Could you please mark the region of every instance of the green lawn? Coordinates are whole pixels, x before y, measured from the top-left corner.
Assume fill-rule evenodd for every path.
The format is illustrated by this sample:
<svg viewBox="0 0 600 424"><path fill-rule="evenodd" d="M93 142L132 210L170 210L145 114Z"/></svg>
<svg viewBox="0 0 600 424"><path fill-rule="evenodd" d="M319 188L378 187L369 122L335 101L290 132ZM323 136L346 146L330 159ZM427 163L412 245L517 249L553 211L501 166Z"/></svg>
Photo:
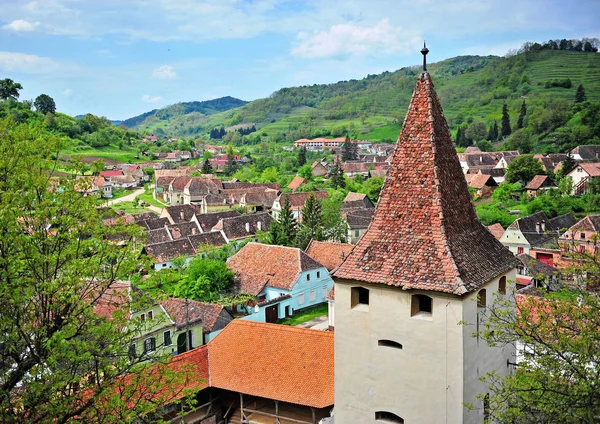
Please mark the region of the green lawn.
<svg viewBox="0 0 600 424"><path fill-rule="evenodd" d="M154 199L152 194L153 190L151 189L146 189L145 193L142 194L138 196L139 200L144 202L160 208L164 208L165 206L166 205Z"/></svg>
<svg viewBox="0 0 600 424"><path fill-rule="evenodd" d="M321 316L328 314L328 303L323 303L313 307L303 310L293 315L292 317L283 319L278 322L280 324L295 326Z"/></svg>
<svg viewBox="0 0 600 424"><path fill-rule="evenodd" d="M150 212L154 213L154 212L148 209L140 207L134 207L134 206L133 202L121 202L123 203L118 203L111 206L110 206L113 210L118 211L122 211L129 214L134 214L146 212Z"/></svg>

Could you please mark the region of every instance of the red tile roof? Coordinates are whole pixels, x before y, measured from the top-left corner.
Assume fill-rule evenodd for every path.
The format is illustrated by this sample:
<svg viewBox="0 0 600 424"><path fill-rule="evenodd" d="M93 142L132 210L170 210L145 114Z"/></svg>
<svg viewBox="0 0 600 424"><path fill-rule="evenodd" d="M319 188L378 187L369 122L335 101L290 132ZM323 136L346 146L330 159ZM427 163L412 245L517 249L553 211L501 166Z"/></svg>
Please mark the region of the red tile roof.
<svg viewBox="0 0 600 424"><path fill-rule="evenodd" d="M208 303L192 300L177 298L171 298L161 301L161 304L178 327L185 326L200 321L202 322L203 330L204 333L210 333L218 322L220 316L224 309L222 305ZM219 328L222 328L233 319L226 311L228 318L227 322L222 322Z"/></svg>
<svg viewBox="0 0 600 424"><path fill-rule="evenodd" d="M377 207L375 215L368 229L348 257L335 273L336 278L390 285L407 289L417 289L462 294L475 290L492 279L516 267L516 259L484 227L477 218L443 112L429 75L426 71L418 79Z"/></svg>
<svg viewBox="0 0 600 424"><path fill-rule="evenodd" d="M297 177L294 177L287 187L292 190L294 191L298 189L302 184L306 183L307 180L304 178L299 176L295 176Z"/></svg>
<svg viewBox="0 0 600 424"><path fill-rule="evenodd" d="M304 206L307 199L312 192L317 199L323 199L328 197L328 193L324 191L315 191L311 192L286 193L279 196L279 202L282 207L286 198L289 198L292 209L302 209Z"/></svg>
<svg viewBox="0 0 600 424"><path fill-rule="evenodd" d="M592 177L596 177L600 176L600 163L596 162L592 162L590 163L580 163L579 162L578 167L580 167L587 173Z"/></svg>
<svg viewBox="0 0 600 424"><path fill-rule="evenodd" d="M304 252L296 248L250 242L228 260L227 265L236 275L236 288L239 292L257 295L266 285L290 291L302 272L322 267L324 266L311 258Z"/></svg>
<svg viewBox="0 0 600 424"><path fill-rule="evenodd" d="M527 185L525 188L527 190L537 190L539 189L545 184L548 177L547 175L537 175L533 177L533 178Z"/></svg>
<svg viewBox="0 0 600 424"><path fill-rule="evenodd" d="M109 170L105 171L101 171L100 173L100 176L107 178L118 176L122 176L123 174L124 173L120 170L107 171Z"/></svg>
<svg viewBox="0 0 600 424"><path fill-rule="evenodd" d="M318 408L328 407L334 404L334 333L273 324L253 322L238 319L233 321L212 340L208 344L210 371L210 386L250 395Z"/></svg>
<svg viewBox="0 0 600 424"><path fill-rule="evenodd" d="M497 184L491 175L479 174L466 174L465 176L468 186L478 190L486 186L497 186Z"/></svg>
<svg viewBox="0 0 600 424"><path fill-rule="evenodd" d="M330 273L338 267L353 249L354 245L345 243L326 242L322 242L314 240L311 240L306 250L306 254L319 263L325 266Z"/></svg>
<svg viewBox="0 0 600 424"><path fill-rule="evenodd" d="M501 224L497 223L486 227L491 234L494 235L495 238L499 240L503 235L505 231Z"/></svg>

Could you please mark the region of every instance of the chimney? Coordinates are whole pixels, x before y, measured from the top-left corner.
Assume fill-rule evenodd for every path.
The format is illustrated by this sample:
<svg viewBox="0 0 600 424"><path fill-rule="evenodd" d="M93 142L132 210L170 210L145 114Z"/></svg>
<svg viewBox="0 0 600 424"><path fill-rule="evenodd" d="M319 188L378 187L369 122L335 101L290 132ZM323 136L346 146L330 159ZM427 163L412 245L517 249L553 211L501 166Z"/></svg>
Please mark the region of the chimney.
<svg viewBox="0 0 600 424"><path fill-rule="evenodd" d="M250 232L250 223L248 222L246 222L245 226L246 232Z"/></svg>
<svg viewBox="0 0 600 424"><path fill-rule="evenodd" d="M536 222L536 232L539 233L540 233L540 222L538 222L540 221Z"/></svg>
<svg viewBox="0 0 600 424"><path fill-rule="evenodd" d="M263 222L259 221L258 220L257 225L258 230L262 230L262 223Z"/></svg>
<svg viewBox="0 0 600 424"><path fill-rule="evenodd" d="M541 223L541 231L544 232L546 231L546 224L545 220L542 220Z"/></svg>
<svg viewBox="0 0 600 424"><path fill-rule="evenodd" d="M196 235L197 233L197 229L194 227L192 227L192 235Z"/></svg>
<svg viewBox="0 0 600 424"><path fill-rule="evenodd" d="M183 222L184 218L184 211L182 211L184 210L180 211L180 218Z"/></svg>

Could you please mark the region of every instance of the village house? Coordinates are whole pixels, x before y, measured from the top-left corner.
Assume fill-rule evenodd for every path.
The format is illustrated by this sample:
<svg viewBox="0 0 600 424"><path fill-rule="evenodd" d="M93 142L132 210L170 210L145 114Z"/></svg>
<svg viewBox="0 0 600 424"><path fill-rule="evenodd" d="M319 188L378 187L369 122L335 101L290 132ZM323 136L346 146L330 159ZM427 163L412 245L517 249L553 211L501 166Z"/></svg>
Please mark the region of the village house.
<svg viewBox="0 0 600 424"><path fill-rule="evenodd" d="M307 182L308 181L304 178L299 176L297 176L292 179L292 181L288 184L287 188L288 188L293 191L297 191L299 187Z"/></svg>
<svg viewBox="0 0 600 424"><path fill-rule="evenodd" d="M587 193L589 188L589 183L592 179L600 176L600 162L581 162L572 170L566 176L572 179L572 190L571 195L582 195Z"/></svg>
<svg viewBox="0 0 600 424"><path fill-rule="evenodd" d="M162 209L160 216L160 218L167 218L170 224L174 224L186 222L191 222L199 211L198 206L186 204L182 205L168 206Z"/></svg>
<svg viewBox="0 0 600 424"><path fill-rule="evenodd" d="M479 174L466 174L465 177L467 184L470 188L474 189L476 197L486 197L490 196L492 192L498 185L491 175Z"/></svg>
<svg viewBox="0 0 600 424"><path fill-rule="evenodd" d="M375 207L367 195L362 193L349 192L343 200L342 209L346 210L351 209L369 209Z"/></svg>
<svg viewBox="0 0 600 424"><path fill-rule="evenodd" d="M491 234L499 241L502 237L505 231L501 224L497 223L486 227Z"/></svg>
<svg viewBox="0 0 600 424"><path fill-rule="evenodd" d="M331 275L335 272L352 250L354 246L346 243L324 242L313 240L312 239L306 250L307 255L319 263L323 264ZM333 331L335 323L334 322L334 316L335 287L333 287L327 296L328 308L328 327L329 331Z"/></svg>
<svg viewBox="0 0 600 424"><path fill-rule="evenodd" d="M166 405L154 412L155 418L174 423L214 424L218 423L311 424L324 423L332 412L334 399L334 335L329 332L241 320L234 320L223 329L218 336L205 345L174 357L166 366L176 372L188 370L189 375L170 390L173 394ZM139 398L154 400L152 393L140 387L127 401L136 402ZM121 386L131 384L125 375L115 390L122 390ZM193 399L193 403L184 401L184 396Z"/></svg>
<svg viewBox="0 0 600 424"><path fill-rule="evenodd" d="M208 232L212 231L212 229L221 219L226 218L237 217L241 215L238 211L234 210L229 210L231 211L226 211L210 213L200 214L196 214L191 219L197 222L203 232Z"/></svg>
<svg viewBox="0 0 600 424"><path fill-rule="evenodd" d="M371 169L369 172L369 177L371 178L375 178L380 177L385 178L385 177L387 173L387 168L383 169Z"/></svg>
<svg viewBox="0 0 600 424"><path fill-rule="evenodd" d="M357 243L360 238L367 230L375 211L375 208L359 208L355 209L350 209L343 212L343 217L348 226L348 242L353 244Z"/></svg>
<svg viewBox="0 0 600 424"><path fill-rule="evenodd" d="M76 179L77 181L74 188L76 191L85 195L95 195L99 197L106 198L113 198L112 189L112 185L105 180L102 176L90 177L92 176L77 176Z"/></svg>
<svg viewBox="0 0 600 424"><path fill-rule="evenodd" d="M216 232L220 232L227 243L244 240L249 238L254 239L258 231L268 232L273 219L268 213L264 212L250 215L242 215L234 217L222 218L216 224L211 231Z"/></svg>
<svg viewBox="0 0 600 424"><path fill-rule="evenodd" d="M359 162L355 162L347 161L342 164L342 168L344 173L347 177L352 178L358 175L366 178L369 174L370 169L377 169L379 166L379 169L383 169L388 166L378 165L377 167L374 163Z"/></svg>
<svg viewBox="0 0 600 424"><path fill-rule="evenodd" d="M563 250L573 252L586 252L594 255L598 252L600 240L597 240L598 236L600 233L600 215L588 215L573 225L560 237L559 241Z"/></svg>
<svg viewBox="0 0 600 424"><path fill-rule="evenodd" d="M505 169L503 168L482 168L477 171L477 174L488 175L492 177L497 184L502 184L505 180Z"/></svg>
<svg viewBox="0 0 600 424"><path fill-rule="evenodd" d="M557 291L560 287L560 270L546 263L542 262L527 254L521 254L516 256L521 263L517 266L517 275L516 279L517 289L528 287L542 288L548 291Z"/></svg>
<svg viewBox="0 0 600 424"><path fill-rule="evenodd" d="M511 296L513 292L517 261L487 230L477 218L448 127L428 72L424 69L417 81L373 220L354 248L334 273L335 287L335 421L343 423L483 423L486 419L486 408L477 395L486 393L488 387L477 378L493 370L501 378L514 370L515 350L510 346L487 346L472 335L484 312L496 296ZM474 405L473 409L465 407L466 403Z"/></svg>
<svg viewBox="0 0 600 424"><path fill-rule="evenodd" d="M271 209L271 213L274 219L278 219L281 210L286 198L290 200L291 209L294 217L298 222L302 222L302 211L308 197L313 193L316 198L321 200L328 197L328 193L324 191L315 191L313 192L307 192L285 193L276 198Z"/></svg>
<svg viewBox="0 0 600 424"><path fill-rule="evenodd" d="M174 267L173 260L180 257L185 259L185 263L188 264L195 255L197 253L188 238L182 238L182 239L147 245L144 246L142 253L148 255L153 261L155 271Z"/></svg>
<svg viewBox="0 0 600 424"><path fill-rule="evenodd" d="M311 173L313 177L325 177L328 175L329 171L328 167L322 163L318 161L315 161L311 166Z"/></svg>
<svg viewBox="0 0 600 424"><path fill-rule="evenodd" d="M575 161L580 162L596 162L600 161L600 145L582 145L576 147L570 152L571 156Z"/></svg>
<svg viewBox="0 0 600 424"><path fill-rule="evenodd" d="M233 316L221 305L208 303L192 300L177 298L169 298L161 301L161 305L179 329L187 328L192 324L198 322L202 323L202 336L195 334L191 334L197 336L192 341L196 343L191 346L198 346L206 344L218 334L233 320ZM179 351L181 343L178 339L177 343L178 353L184 353Z"/></svg>
<svg viewBox="0 0 600 424"><path fill-rule="evenodd" d="M311 258L304 252L297 248L263 244L251 242L247 244L238 252L227 260L227 266L235 273L235 292L246 293L257 297L258 303L244 308L248 314L243 318L254 321L275 323L280 319L291 316L297 311L326 302L327 295L333 286L333 281L325 267Z"/></svg>
<svg viewBox="0 0 600 424"><path fill-rule="evenodd" d="M304 147L308 150L313 150L311 151L330 149L342 146L346 140L345 137L339 137L334 139L316 138L311 140L307 139L299 139L294 142L294 147L297 148ZM350 140L351 143L361 143L360 141L356 140Z"/></svg>
<svg viewBox="0 0 600 424"><path fill-rule="evenodd" d="M566 160L568 155L563 153L553 153L549 154L535 154L534 157L540 161L544 170L547 171L557 172L562 166L562 163Z"/></svg>
<svg viewBox="0 0 600 424"><path fill-rule="evenodd" d="M524 190L526 191L528 197L532 198L537 197L539 192L543 193L550 189L556 189L557 187L547 175L537 175L525 186Z"/></svg>
<svg viewBox="0 0 600 424"><path fill-rule="evenodd" d="M546 247L554 247L558 248L558 239L560 231L571 227L575 222L571 214L567 214L549 219L544 212L539 212L528 216L519 218L512 223L506 230L500 241L506 247L515 254L530 254L531 249ZM536 259L546 258L546 254L538 253Z"/></svg>

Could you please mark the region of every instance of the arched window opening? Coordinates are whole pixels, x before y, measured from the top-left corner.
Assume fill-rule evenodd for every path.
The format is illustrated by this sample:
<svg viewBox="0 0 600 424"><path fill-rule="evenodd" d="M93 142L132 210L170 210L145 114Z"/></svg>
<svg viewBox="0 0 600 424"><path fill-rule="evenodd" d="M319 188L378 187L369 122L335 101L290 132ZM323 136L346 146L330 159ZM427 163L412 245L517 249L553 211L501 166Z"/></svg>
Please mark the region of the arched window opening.
<svg viewBox="0 0 600 424"><path fill-rule="evenodd" d="M389 347L397 349L403 349L403 348L402 344L399 343L394 341L385 339L380 339L382 340L378 340L378 346Z"/></svg>
<svg viewBox="0 0 600 424"><path fill-rule="evenodd" d="M504 276L502 277L501 277L499 281L498 292L503 295L507 294L506 293L506 277Z"/></svg>
<svg viewBox="0 0 600 424"><path fill-rule="evenodd" d="M477 307L480 308L486 308L486 300L487 302L486 295L486 289L482 289L478 292L477 299Z"/></svg>
<svg viewBox="0 0 600 424"><path fill-rule="evenodd" d="M420 316L430 317L432 314L432 298L428 296L419 294L417 295L413 295L411 299L411 317Z"/></svg>
<svg viewBox="0 0 600 424"><path fill-rule="evenodd" d="M378 411L376 412L375 413L375 420L379 422L387 423L404 424L404 420L402 418L395 414L391 412L385 411Z"/></svg>

